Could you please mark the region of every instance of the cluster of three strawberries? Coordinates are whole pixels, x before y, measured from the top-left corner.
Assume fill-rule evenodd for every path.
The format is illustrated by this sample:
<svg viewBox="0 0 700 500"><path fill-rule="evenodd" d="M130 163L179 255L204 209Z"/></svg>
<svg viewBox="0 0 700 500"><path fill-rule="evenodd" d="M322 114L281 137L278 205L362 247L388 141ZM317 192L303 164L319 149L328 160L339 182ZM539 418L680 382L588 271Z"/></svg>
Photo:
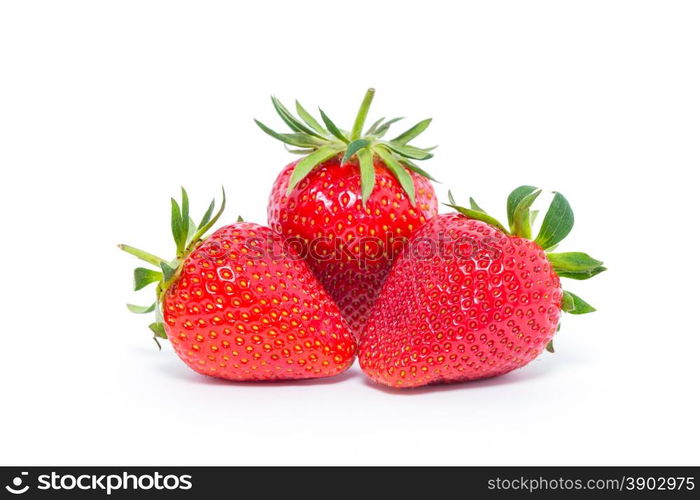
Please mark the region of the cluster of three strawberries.
<svg viewBox="0 0 700 500"><path fill-rule="evenodd" d="M319 108L320 122L297 101L295 115L273 96L273 106L291 132L281 134L255 120L263 131L281 141L302 158L285 167L274 183L268 206L269 228L239 220L206 236L224 211L225 193L217 214L213 200L199 224L190 217L188 196L183 188L181 202L171 199L171 223L177 256L170 261L124 244L119 247L156 268L138 267L134 273L136 291L155 283L156 299L148 306L127 305L135 313L155 313L157 319L149 325L156 339L168 339L181 359L195 371L207 375L237 381L298 379L334 376L350 367L358 353L362 370L376 382L395 387L412 387L498 376L528 363L546 349L553 351L552 338L559 327L561 312L580 314L595 311L586 301L561 288L560 278L587 279L605 270L601 262L582 252L553 252L573 226L573 213L565 197L555 192L535 238L532 229L538 211L530 209L542 191L532 186L520 186L507 199L507 227L486 213L471 197L468 209L457 204L450 193L448 205L454 213L439 215L431 176L415 163L432 158L432 149L409 144L431 124L425 119L392 139L384 138L398 118L378 120L364 129L374 90L370 88L365 95L351 131L341 129Z"/></svg>

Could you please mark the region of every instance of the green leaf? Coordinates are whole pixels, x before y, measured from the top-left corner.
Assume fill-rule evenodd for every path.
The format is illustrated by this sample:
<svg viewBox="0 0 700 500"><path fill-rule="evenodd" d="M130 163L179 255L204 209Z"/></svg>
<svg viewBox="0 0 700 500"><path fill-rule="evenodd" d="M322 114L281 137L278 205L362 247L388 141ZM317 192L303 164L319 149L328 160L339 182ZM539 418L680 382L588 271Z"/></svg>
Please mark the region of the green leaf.
<svg viewBox="0 0 700 500"><path fill-rule="evenodd" d="M426 178L434 182L439 183L439 181L437 180L426 171L417 165L412 161L404 157L402 162L407 168L421 176Z"/></svg>
<svg viewBox="0 0 700 500"><path fill-rule="evenodd" d="M162 270L162 277L165 282L166 282L170 281L173 276L174 276L176 272L176 268L173 267L169 264L165 262L161 262L160 266Z"/></svg>
<svg viewBox="0 0 700 500"><path fill-rule="evenodd" d="M290 133L292 134L279 133L271 129L259 121L254 119L259 128L272 137L284 143L294 146L305 148L316 148L322 143L307 135L302 133Z"/></svg>
<svg viewBox="0 0 700 500"><path fill-rule="evenodd" d="M181 214L181 222L183 226L185 234L185 240L187 239L187 235L189 232L189 223L190 219L189 210L189 199L186 191L183 186L181 188L182 203L181 205L182 209Z"/></svg>
<svg viewBox="0 0 700 500"><path fill-rule="evenodd" d="M190 246L195 243L199 241L204 234L213 226L223 213L226 206L226 194L224 189L222 185L222 202L220 207L217 213L209 220L198 228L197 232L192 237L190 241Z"/></svg>
<svg viewBox="0 0 700 500"><path fill-rule="evenodd" d="M448 198L449 204L446 206L456 206L457 204L451 191L452 190L448 190Z"/></svg>
<svg viewBox="0 0 700 500"><path fill-rule="evenodd" d="M359 163L361 178L361 186L363 203L364 205L374 189L376 174L373 162L373 153L367 149L362 149L357 152Z"/></svg>
<svg viewBox="0 0 700 500"><path fill-rule="evenodd" d="M539 213L539 210L531 210L530 215L530 223L531 227L535 222Z"/></svg>
<svg viewBox="0 0 700 500"><path fill-rule="evenodd" d="M568 311L573 309L574 308L574 304L572 295L565 291L564 290L562 297L561 309L564 311Z"/></svg>
<svg viewBox="0 0 700 500"><path fill-rule="evenodd" d="M525 185L517 188L510 193L507 200L507 209L508 225L512 232L514 232L514 216L516 208L522 199L539 188L532 186Z"/></svg>
<svg viewBox="0 0 700 500"><path fill-rule="evenodd" d="M460 213L468 217L468 218L478 220L484 222L493 226L500 230L506 234L508 234L508 232L502 225L498 220L483 212L467 208L452 204L445 204L448 206L456 210Z"/></svg>
<svg viewBox="0 0 700 500"><path fill-rule="evenodd" d="M194 221L190 216L188 219L188 224L187 241L189 242L192 237L196 232L197 228L197 226Z"/></svg>
<svg viewBox="0 0 700 500"><path fill-rule="evenodd" d="M550 340L547 344L545 348L548 352L553 353L555 353L554 344L553 345L553 340Z"/></svg>
<svg viewBox="0 0 700 500"><path fill-rule="evenodd" d="M139 267L134 270L134 290L137 291L152 283L159 282L163 279L163 275L160 272L145 268Z"/></svg>
<svg viewBox="0 0 700 500"><path fill-rule="evenodd" d="M325 137L327 132L311 114L296 100L296 108L297 112L304 122L320 134Z"/></svg>
<svg viewBox="0 0 700 500"><path fill-rule="evenodd" d="M176 246L178 255L181 255L184 249L187 232L182 220L180 207L174 198L171 198L171 227L172 233Z"/></svg>
<svg viewBox="0 0 700 500"><path fill-rule="evenodd" d="M130 312L137 314L143 314L153 312L155 309L156 304L155 302L149 306L140 306L131 304L127 304L127 307Z"/></svg>
<svg viewBox="0 0 700 500"><path fill-rule="evenodd" d="M596 309L579 297L572 293L564 290L562 300L562 311L572 314L584 314L596 311Z"/></svg>
<svg viewBox="0 0 700 500"><path fill-rule="evenodd" d="M157 267L159 267L161 262L165 260L159 257L144 251L128 245L120 244L116 246L122 250L140 259Z"/></svg>
<svg viewBox="0 0 700 500"><path fill-rule="evenodd" d="M153 337L157 345L159 350L162 348L158 339L159 338L167 339L167 334L166 334L164 326L162 322L154 322L149 325L149 329L153 332L154 336Z"/></svg>
<svg viewBox="0 0 700 500"><path fill-rule="evenodd" d="M197 229L201 229L203 227L208 223L211 218L212 215L215 208L215 200L213 199L210 204L202 219L197 227Z"/></svg>
<svg viewBox="0 0 700 500"><path fill-rule="evenodd" d="M572 228L574 223L574 217L573 212L567 200L560 193L556 192L554 198L545 216L539 233L535 242L545 250L557 244L561 241L568 235Z"/></svg>
<svg viewBox="0 0 700 500"><path fill-rule="evenodd" d="M296 185L305 177L309 174L314 167L323 162L338 154L339 150L328 146L323 146L313 153L303 158L298 162L293 171L290 179L287 194L289 194Z"/></svg>
<svg viewBox="0 0 700 500"><path fill-rule="evenodd" d="M393 142L389 142L384 144L393 151L398 154L405 157L418 160L424 160L432 158L434 156L432 154L422 149L413 146L394 143Z"/></svg>
<svg viewBox="0 0 700 500"><path fill-rule="evenodd" d="M346 136L343 133L331 120L323 111L323 110L319 108L320 113L323 121L325 123L326 127L331 134L346 144L350 142Z"/></svg>
<svg viewBox="0 0 700 500"><path fill-rule="evenodd" d="M554 271L562 278L566 278L578 280L586 280L591 278L607 270L607 268L603 266L599 266L589 271L579 272L574 271L556 270Z"/></svg>
<svg viewBox="0 0 700 500"><path fill-rule="evenodd" d="M556 270L560 270L576 272L588 272L603 265L603 262L593 258L587 254L582 252L566 252L562 253L548 253L547 258Z"/></svg>
<svg viewBox="0 0 700 500"><path fill-rule="evenodd" d="M308 127L297 119L278 99L273 96L271 98L274 108L282 119L293 131L308 135L314 136L320 139L325 139L325 137L319 134L314 130Z"/></svg>
<svg viewBox="0 0 700 500"><path fill-rule="evenodd" d="M481 208L472 197L469 198L470 204L470 208L473 210L478 211L484 213L486 213L486 211Z"/></svg>
<svg viewBox="0 0 700 500"><path fill-rule="evenodd" d="M420 122L404 132L390 141L401 144L406 144L426 130L431 123L432 119L427 119Z"/></svg>
<svg viewBox="0 0 700 500"><path fill-rule="evenodd" d="M383 137L388 131L391 125L403 119L403 117L398 117L389 120L385 122L374 131L373 135L379 138Z"/></svg>
<svg viewBox="0 0 700 500"><path fill-rule="evenodd" d="M160 307L156 307L155 312L156 323L157 322L163 322L163 315Z"/></svg>
<svg viewBox="0 0 700 500"><path fill-rule="evenodd" d="M167 335L165 331L164 326L162 322L157 322L149 324L149 327L154 333L155 336L160 338L167 339Z"/></svg>
<svg viewBox="0 0 700 500"><path fill-rule="evenodd" d="M513 226L511 230L514 234L523 238L531 239L530 212L530 207L537 197L541 194L541 190L538 189L522 197L516 206L513 215Z"/></svg>
<svg viewBox="0 0 700 500"><path fill-rule="evenodd" d="M370 141L363 139L359 139L353 141L348 145L345 153L342 159L341 164L345 164L351 157L361 149L366 147L370 145Z"/></svg>
<svg viewBox="0 0 700 500"><path fill-rule="evenodd" d="M407 194L412 205L415 205L415 187L412 179L410 175L406 170L396 159L390 151L379 146L375 151L380 157L398 181L401 186Z"/></svg>
<svg viewBox="0 0 700 500"><path fill-rule="evenodd" d="M286 145L284 145L284 146L288 153L302 155L304 156L310 154L316 150L314 149L309 148L303 149L294 149L290 148Z"/></svg>
<svg viewBox="0 0 700 500"><path fill-rule="evenodd" d="M238 224L239 223L244 222L244 218L243 220L242 216L239 215L237 219Z"/></svg>
<svg viewBox="0 0 700 500"><path fill-rule="evenodd" d="M366 134L367 135L372 135L385 119L385 117L382 117L376 121L367 129Z"/></svg>

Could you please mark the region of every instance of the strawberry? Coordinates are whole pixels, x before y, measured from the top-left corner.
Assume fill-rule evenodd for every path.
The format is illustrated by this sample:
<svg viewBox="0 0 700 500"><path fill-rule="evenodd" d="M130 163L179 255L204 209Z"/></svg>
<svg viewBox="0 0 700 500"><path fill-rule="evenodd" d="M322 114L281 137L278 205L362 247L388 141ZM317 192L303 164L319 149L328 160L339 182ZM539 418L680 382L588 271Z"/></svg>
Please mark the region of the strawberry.
<svg viewBox="0 0 700 500"><path fill-rule="evenodd" d="M572 293L562 290L559 278L587 279L605 270L600 261L580 252L554 253L553 249L571 230L574 221L570 205L561 194L556 192L535 240L531 240L531 222L536 214L530 207L541 191L531 186L521 186L512 192L507 203L509 231L472 201L470 209L457 206L451 196L449 205L461 213L438 215L416 232L397 259L365 328L360 344L359 357L362 370L376 382L398 388L478 379L500 375L525 365L546 349L553 351L552 338L558 328L561 311L576 314L592 312L594 308Z"/></svg>
<svg viewBox="0 0 700 500"><path fill-rule="evenodd" d="M364 124L374 93L374 89L369 89L362 103L351 132L340 130L321 109L323 126L297 102L298 119L273 96L273 106L293 133L279 134L256 120L262 130L285 143L302 149L293 151L304 156L282 170L274 184L268 206L268 224L276 231L297 241L299 249L315 274L331 295L356 334L361 331L394 259L407 239L429 219L437 214L437 200L428 174L413 162L433 157L429 150L407 144L427 128L431 120L424 120L391 140L382 139L396 119L377 121L363 133Z"/></svg>
<svg viewBox="0 0 700 500"><path fill-rule="evenodd" d="M157 321L149 325L158 344L158 338L168 338L179 356L195 372L229 380L273 380L315 378L338 374L351 366L356 348L354 339L338 309L301 258L291 250L282 237L269 228L241 221L221 228L207 237L203 236L220 217L225 205L225 198L218 213L212 217L215 205L213 200L199 226L189 216L189 200L183 188L181 205L172 199L172 230L177 249L177 259L169 261L127 245L119 245L122 249L159 269L137 268L134 273L136 290L157 282L155 303L145 307L127 305L132 312L141 313L156 312Z"/></svg>

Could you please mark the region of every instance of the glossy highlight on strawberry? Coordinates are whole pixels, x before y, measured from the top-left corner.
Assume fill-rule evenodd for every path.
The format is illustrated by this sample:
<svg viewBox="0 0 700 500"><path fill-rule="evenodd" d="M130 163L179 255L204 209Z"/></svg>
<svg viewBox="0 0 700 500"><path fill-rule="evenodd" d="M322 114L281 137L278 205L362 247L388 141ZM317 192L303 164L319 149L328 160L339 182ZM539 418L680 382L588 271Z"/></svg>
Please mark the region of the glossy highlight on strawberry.
<svg viewBox="0 0 700 500"><path fill-rule="evenodd" d="M322 125L297 102L296 109L299 119L273 97L273 106L293 133L281 134L256 121L262 130L280 141L300 149L291 150L304 157L284 168L274 183L268 207L268 221L271 227L286 237L298 240L303 254L315 274L336 302L355 333L360 334L393 261L408 238L429 219L437 214L437 200L428 174L414 162L432 158L431 148L423 149L408 144L428 127L430 120L424 120L390 140L383 139L392 125L400 119L379 120L364 131L364 123L375 92L371 88L365 96L351 131L342 130L320 109Z"/></svg>
<svg viewBox="0 0 700 500"><path fill-rule="evenodd" d="M182 209L176 202L173 206L173 230L179 250L176 260L169 262L131 247L121 246L128 252L152 264L158 264L162 272L152 271L146 284L141 277L148 274L144 268L136 273L136 289L152 282L157 282L156 303L147 307L129 306L132 311L141 313L155 311L159 320L151 325L156 337L169 339L180 358L191 368L201 374L237 381L302 379L331 376L342 372L352 365L356 348L355 341L337 307L313 275L305 262L285 242L284 238L269 228L241 221L224 227L205 238L187 238L187 233L193 234L186 217L189 203L183 189ZM187 227L183 233L178 226ZM211 226L207 221L202 227Z"/></svg>
<svg viewBox="0 0 700 500"><path fill-rule="evenodd" d="M595 311L590 305L572 293L562 290L560 278L587 279L605 270L601 262L581 252L555 253L551 251L568 233L573 225L573 214L564 197L556 193L536 240L530 240L533 215L529 208L541 192L532 186L522 186L510 194L508 208L510 231L506 229L471 200L471 208L463 208L451 203L460 213L437 216L416 232L395 263L368 322L361 340L359 360L363 371L378 383L399 388L473 380L501 375L528 364L546 348L553 351L552 338L558 329L561 311L578 314Z"/></svg>

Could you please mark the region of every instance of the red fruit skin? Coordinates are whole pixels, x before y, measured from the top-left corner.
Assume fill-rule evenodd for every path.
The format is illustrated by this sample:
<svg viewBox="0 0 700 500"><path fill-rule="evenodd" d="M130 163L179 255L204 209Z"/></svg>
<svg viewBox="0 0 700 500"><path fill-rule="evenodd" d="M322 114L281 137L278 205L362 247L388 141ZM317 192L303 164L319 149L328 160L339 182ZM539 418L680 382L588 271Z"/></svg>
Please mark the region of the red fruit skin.
<svg viewBox="0 0 700 500"><path fill-rule="evenodd" d="M246 381L300 379L333 376L351 367L356 350L355 341L337 307L313 275L305 262L285 249L283 238L268 228L249 223L238 223L221 228L208 238L185 259L180 276L166 292L163 304L165 330L177 354L190 368L199 373L229 380Z"/></svg>
<svg viewBox="0 0 700 500"><path fill-rule="evenodd" d="M504 374L527 364L540 354L554 334L560 318L562 294L560 281L541 248L532 241L506 235L488 224L456 214L436 216L416 233L394 265L365 329L360 343L359 358L363 371L375 381L392 387L403 388L480 379Z"/></svg>
<svg viewBox="0 0 700 500"><path fill-rule="evenodd" d="M433 187L425 177L409 172L415 184L416 204L412 206L408 197L398 182L382 162L375 158L376 184L365 205L362 204L359 168L355 160L341 166L341 155L318 166L286 196L289 179L297 162L287 165L274 183L268 206L268 224L279 233L296 240L311 269L335 301L355 334L360 334L394 260L409 237L428 220L437 214L437 201Z"/></svg>

